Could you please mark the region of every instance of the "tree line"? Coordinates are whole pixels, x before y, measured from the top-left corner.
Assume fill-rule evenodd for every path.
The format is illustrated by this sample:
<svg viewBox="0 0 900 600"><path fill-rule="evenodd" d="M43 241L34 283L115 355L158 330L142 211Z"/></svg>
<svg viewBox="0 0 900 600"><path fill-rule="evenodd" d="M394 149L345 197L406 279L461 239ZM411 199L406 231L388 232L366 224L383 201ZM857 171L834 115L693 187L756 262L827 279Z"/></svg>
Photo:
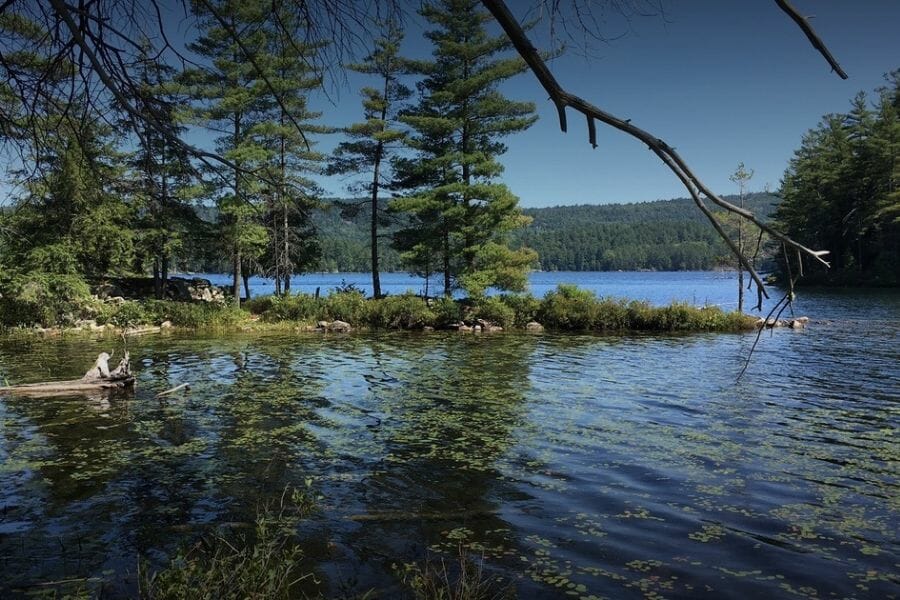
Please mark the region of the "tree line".
<svg viewBox="0 0 900 600"><path fill-rule="evenodd" d="M341 247L340 239L322 243L315 219L324 203L317 175L353 174L362 182L351 191L364 194L369 214L368 251L376 295L380 295L378 272L384 265L442 277L445 295L460 287L477 296L489 287L521 291L537 255L525 248L510 248L508 234L528 223L510 189L500 181L505 137L528 128L536 119L534 104L507 99L497 87L526 69L525 62L510 53L507 39L487 34L488 14L473 0L436 0L421 7L432 56L414 60L400 55L403 32L398 20L388 18L368 23L379 32L371 51L358 63L342 65L366 78L359 122L343 129L328 124L326 115L311 106L311 92L322 87L325 68L318 59L333 40L309 36L314 30L293 3L268 0L197 0L189 4L199 28L180 64L167 64L146 38L132 41L140 50L129 68L143 115L125 111L112 117L95 112L86 94L46 86L38 111L25 110L15 88L17 74L49 73L63 81L82 66L70 61L49 68L39 44L48 34L41 21L23 12L1 12L0 33L18 44L18 52L4 54L2 65L10 79L0 86L1 137L33 140L14 172L14 201L0 216L0 293L13 296L36 291L78 295L89 281L116 275L151 273L159 296L172 269L186 263L229 263L236 304L252 273L275 278L277 293L289 293L291 276L320 266L324 253ZM316 149L323 135L345 135L333 155ZM210 139L217 161L192 150L196 139ZM394 250L388 265L379 264L387 244ZM391 222L403 224L389 232L384 227Z"/></svg>
<svg viewBox="0 0 900 600"><path fill-rule="evenodd" d="M849 112L825 115L818 126L805 134L785 173L781 193L783 200L776 213L777 224L784 232L806 245L828 249L832 268L827 271L814 265L807 269L806 281L815 282L897 284L900 259L900 120L900 69L886 76L886 85L876 90L873 102L862 91L852 100ZM796 277L797 271L782 267L785 277Z"/></svg>

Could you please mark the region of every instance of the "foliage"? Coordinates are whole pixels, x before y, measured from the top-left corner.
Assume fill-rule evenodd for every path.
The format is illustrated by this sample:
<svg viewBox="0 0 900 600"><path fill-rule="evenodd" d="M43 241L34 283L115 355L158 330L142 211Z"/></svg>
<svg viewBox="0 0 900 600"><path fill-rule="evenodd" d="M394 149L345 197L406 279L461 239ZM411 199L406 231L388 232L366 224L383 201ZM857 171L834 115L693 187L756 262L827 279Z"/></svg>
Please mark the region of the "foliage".
<svg viewBox="0 0 900 600"><path fill-rule="evenodd" d="M89 287L80 275L33 272L15 277L3 284L0 300L0 322L6 326L16 326L36 324L47 326L71 324L89 312L92 304Z"/></svg>
<svg viewBox="0 0 900 600"><path fill-rule="evenodd" d="M434 325L439 328L444 327L460 321L462 313L460 303L450 297L443 296L432 301L431 309L435 316L435 321Z"/></svg>
<svg viewBox="0 0 900 600"><path fill-rule="evenodd" d="M247 301L243 306L253 314L261 315L266 322L295 321L300 322L318 320L321 313L324 301L317 299L312 294L295 294L284 296L261 296Z"/></svg>
<svg viewBox="0 0 900 600"><path fill-rule="evenodd" d="M234 325L246 319L246 312L219 303L197 302L185 302L166 300L155 300L133 301L129 300L120 304L102 304L95 318L98 324L110 324L123 328L145 325L157 325L167 320L175 326L194 328L209 327L222 327Z"/></svg>
<svg viewBox="0 0 900 600"><path fill-rule="evenodd" d="M500 326L504 328L510 328L514 325L516 318L515 310L504 302L502 298L494 296L479 299L475 305L473 314L473 318L481 319Z"/></svg>
<svg viewBox="0 0 900 600"><path fill-rule="evenodd" d="M514 318L512 324L514 327L524 328L527 323L536 320L540 309L541 301L530 293L524 293L520 294L506 294L499 296L503 303L513 311Z"/></svg>
<svg viewBox="0 0 900 600"><path fill-rule="evenodd" d="M676 302L664 307L654 307L645 302L620 300L612 298L598 298L591 292L572 285L560 285L556 290L547 294L540 304L538 320L547 327L562 330L639 331L745 331L755 328L755 319L736 311L727 313L716 307L696 307L686 303Z"/></svg>
<svg viewBox="0 0 900 600"><path fill-rule="evenodd" d="M394 571L416 600L497 600L516 598L515 589L509 584L504 585L485 573L483 557L475 558L460 547L456 561L449 563L443 559L428 558L423 564L411 563L393 565Z"/></svg>
<svg viewBox="0 0 900 600"><path fill-rule="evenodd" d="M412 224L395 236L395 244L404 251L404 259L411 268L421 273L444 272L444 295L449 295L456 284L473 296L481 295L489 287L517 290L524 288L524 275L536 256L526 249L512 250L507 245L508 233L529 223L518 207L518 199L498 179L503 169L497 158L507 150L501 138L528 128L536 121L533 104L509 100L499 92L500 84L526 69L522 59L498 57L509 46L505 37L489 37L485 25L486 13L475 0L442 0L424 5L420 12L433 28L425 34L434 43L433 60L416 62L416 70L425 77L419 84L420 102L400 117L413 130L409 143L416 156L395 161L399 184L410 192L392 204L395 210L409 213Z"/></svg>
<svg viewBox="0 0 900 600"><path fill-rule="evenodd" d="M295 597L297 584L314 575L302 567L303 552L296 539L295 529L300 520L306 516L312 507L307 491L293 490L289 504L283 500L277 511L267 508L262 509L257 515L252 533L228 538L221 535L213 535L180 552L164 570L149 572L145 561L139 583L140 598L147 600L180 600L186 598L217 599L286 599Z"/></svg>
<svg viewBox="0 0 900 600"><path fill-rule="evenodd" d="M871 108L865 94L857 94L848 113L827 115L818 126L805 135L784 176L782 188L783 201L776 215L778 225L785 233L808 247L828 250L832 269L828 272L814 263L804 269L806 281L893 283L898 281L897 265L900 255L900 127L900 70L888 75L888 85L878 90L878 101Z"/></svg>
<svg viewBox="0 0 900 600"><path fill-rule="evenodd" d="M347 292L335 292L329 295L325 298L321 315L325 320L339 320L347 322L353 325L364 324L367 313L367 300L363 293L355 291Z"/></svg>
<svg viewBox="0 0 900 600"><path fill-rule="evenodd" d="M394 329L420 329L425 326L433 326L436 317L423 298L410 293L387 297L377 299L368 300L367 322L371 327Z"/></svg>

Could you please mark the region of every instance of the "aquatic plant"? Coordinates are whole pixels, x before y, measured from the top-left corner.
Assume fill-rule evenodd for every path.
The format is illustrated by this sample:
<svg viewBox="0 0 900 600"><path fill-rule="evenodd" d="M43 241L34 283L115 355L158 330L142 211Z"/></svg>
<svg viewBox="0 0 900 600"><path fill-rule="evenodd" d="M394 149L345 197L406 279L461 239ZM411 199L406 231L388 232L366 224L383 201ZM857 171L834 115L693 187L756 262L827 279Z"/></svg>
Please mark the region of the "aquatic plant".
<svg viewBox="0 0 900 600"><path fill-rule="evenodd" d="M407 563L393 566L395 573L410 591L416 600L502 600L516 598L515 588L499 579L491 577L484 569L484 557L475 557L459 546L458 556L454 562L449 563L442 558L429 557L422 563Z"/></svg>

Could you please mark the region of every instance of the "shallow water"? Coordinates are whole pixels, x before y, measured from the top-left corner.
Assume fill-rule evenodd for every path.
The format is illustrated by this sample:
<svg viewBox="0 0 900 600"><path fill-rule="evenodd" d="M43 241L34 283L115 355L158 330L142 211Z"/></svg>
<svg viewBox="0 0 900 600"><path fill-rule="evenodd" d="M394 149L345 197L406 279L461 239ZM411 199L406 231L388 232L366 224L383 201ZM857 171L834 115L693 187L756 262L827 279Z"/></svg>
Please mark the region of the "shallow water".
<svg viewBox="0 0 900 600"><path fill-rule="evenodd" d="M246 523L261 504L311 479L322 508L300 527L311 565L327 594L376 588L389 598L400 592L391 564L455 554L459 545L484 558L489 572L511 581L522 598L610 598L891 597L900 596L900 300L896 293L809 293L804 298L816 323L804 331L778 330L764 336L744 379L734 381L754 336L714 334L659 336L417 334L150 336L129 341L139 383L134 397L28 399L0 397L0 596L16 595L48 582L90 577L89 587L114 596L132 594L139 555L159 567L176 548L219 524ZM12 383L77 376L115 340L24 340L0 339L0 374ZM160 402L155 393L186 381L193 389Z"/></svg>

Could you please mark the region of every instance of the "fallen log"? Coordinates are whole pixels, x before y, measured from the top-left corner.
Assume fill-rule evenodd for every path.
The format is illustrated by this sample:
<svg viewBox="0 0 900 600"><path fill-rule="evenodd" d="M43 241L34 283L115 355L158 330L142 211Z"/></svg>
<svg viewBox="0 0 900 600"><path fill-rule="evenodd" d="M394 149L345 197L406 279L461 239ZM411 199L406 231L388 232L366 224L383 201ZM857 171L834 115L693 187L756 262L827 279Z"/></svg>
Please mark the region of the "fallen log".
<svg viewBox="0 0 900 600"><path fill-rule="evenodd" d="M5 393L32 396L47 396L91 393L105 391L112 391L132 389L135 383L135 378L130 370L130 354L126 351L124 356L116 368L110 372L108 364L111 355L104 352L100 354L94 364L81 379L35 383L15 386L0 387L0 393Z"/></svg>

